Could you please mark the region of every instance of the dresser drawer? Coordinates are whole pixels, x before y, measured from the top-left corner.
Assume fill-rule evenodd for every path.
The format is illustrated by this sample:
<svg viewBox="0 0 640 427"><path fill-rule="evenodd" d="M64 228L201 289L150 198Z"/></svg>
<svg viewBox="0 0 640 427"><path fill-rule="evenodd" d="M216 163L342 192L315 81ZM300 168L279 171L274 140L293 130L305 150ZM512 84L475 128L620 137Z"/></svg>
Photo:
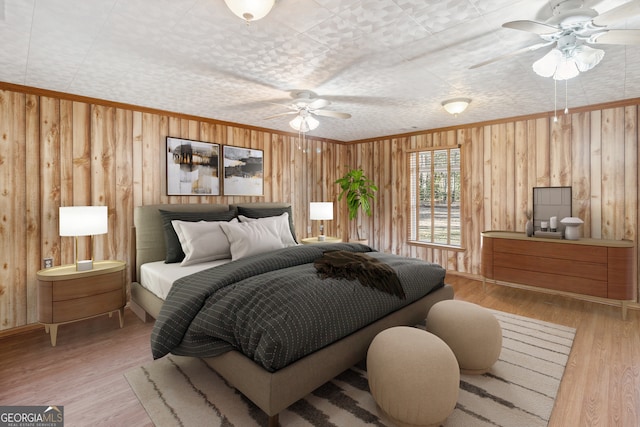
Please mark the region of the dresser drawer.
<svg viewBox="0 0 640 427"><path fill-rule="evenodd" d="M52 293L53 302L86 297L102 294L121 289L123 281L124 271L118 271L88 278L83 278L73 279L55 282L53 286Z"/></svg>

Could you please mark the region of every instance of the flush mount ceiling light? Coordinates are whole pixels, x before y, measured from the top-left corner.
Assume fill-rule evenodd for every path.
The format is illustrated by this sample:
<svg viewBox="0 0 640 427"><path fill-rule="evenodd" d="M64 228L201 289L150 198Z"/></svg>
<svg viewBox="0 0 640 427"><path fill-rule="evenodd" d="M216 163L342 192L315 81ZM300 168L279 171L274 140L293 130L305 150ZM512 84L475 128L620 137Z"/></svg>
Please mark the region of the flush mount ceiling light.
<svg viewBox="0 0 640 427"><path fill-rule="evenodd" d="M248 23L254 21L261 19L267 15L271 10L276 0L224 0L227 6L234 14L243 19Z"/></svg>
<svg viewBox="0 0 640 427"><path fill-rule="evenodd" d="M449 113L457 117L461 113L466 110L472 99L466 98L455 98L448 100L442 102L443 108Z"/></svg>
<svg viewBox="0 0 640 427"><path fill-rule="evenodd" d="M559 40L556 47L532 65L535 73L543 77L552 77L556 80L567 80L578 76L580 72L584 72L589 70L596 66L603 58L605 52L600 49L595 49L585 45L576 45L576 37L574 34L568 34Z"/></svg>

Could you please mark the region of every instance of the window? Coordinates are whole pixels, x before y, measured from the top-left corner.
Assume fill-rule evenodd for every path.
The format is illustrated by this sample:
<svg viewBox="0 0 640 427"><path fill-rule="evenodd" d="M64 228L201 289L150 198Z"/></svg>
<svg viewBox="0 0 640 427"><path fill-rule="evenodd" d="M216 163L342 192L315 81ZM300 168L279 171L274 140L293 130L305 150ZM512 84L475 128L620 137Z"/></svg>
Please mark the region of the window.
<svg viewBox="0 0 640 427"><path fill-rule="evenodd" d="M410 205L409 240L418 243L423 243L461 247L461 156L459 147L445 148L424 149L409 153L410 193Z"/></svg>

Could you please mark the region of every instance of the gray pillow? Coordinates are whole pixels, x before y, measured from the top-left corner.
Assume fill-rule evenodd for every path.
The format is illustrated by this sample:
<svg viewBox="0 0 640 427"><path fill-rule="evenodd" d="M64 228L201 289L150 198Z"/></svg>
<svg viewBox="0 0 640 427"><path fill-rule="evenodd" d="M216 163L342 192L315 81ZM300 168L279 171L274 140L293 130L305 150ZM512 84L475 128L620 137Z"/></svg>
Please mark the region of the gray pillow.
<svg viewBox="0 0 640 427"><path fill-rule="evenodd" d="M298 243L295 232L292 213L291 206L279 208L258 208L238 206L238 215L242 215L251 218L263 218L268 217L279 216L286 212L289 217L289 226L291 233L292 237L296 243Z"/></svg>
<svg viewBox="0 0 640 427"><path fill-rule="evenodd" d="M235 211L187 212L177 212L173 211L159 210L163 223L163 227L165 236L166 254L165 263L174 263L181 262L185 256L178 238L171 221L176 220L193 222L204 221L229 221L235 217Z"/></svg>

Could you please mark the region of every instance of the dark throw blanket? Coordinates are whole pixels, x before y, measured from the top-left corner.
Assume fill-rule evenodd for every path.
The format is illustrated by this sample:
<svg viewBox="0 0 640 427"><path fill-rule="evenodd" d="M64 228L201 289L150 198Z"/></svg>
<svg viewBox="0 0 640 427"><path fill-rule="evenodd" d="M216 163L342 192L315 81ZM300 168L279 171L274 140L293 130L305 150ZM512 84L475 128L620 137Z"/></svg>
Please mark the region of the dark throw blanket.
<svg viewBox="0 0 640 427"><path fill-rule="evenodd" d="M322 279L331 278L341 278L349 280L357 280L364 286L379 290L398 297L402 299L406 299L405 293L395 272L389 265L363 253L357 253L341 250L337 251L326 251L323 256L318 259L314 262L314 266Z"/></svg>
<svg viewBox="0 0 640 427"><path fill-rule="evenodd" d="M175 281L156 320L151 336L151 350L154 358L159 358L169 353L195 357L213 357L232 350L237 350L269 371L273 372L364 327L426 295L444 284L445 271L441 266L420 260L372 251L370 247L358 244L340 243L320 245L301 245L241 259L187 276ZM406 295L406 300L355 283L332 278L320 279L313 264L327 250L341 250L353 252L367 252L370 257L380 260L394 270Z"/></svg>

